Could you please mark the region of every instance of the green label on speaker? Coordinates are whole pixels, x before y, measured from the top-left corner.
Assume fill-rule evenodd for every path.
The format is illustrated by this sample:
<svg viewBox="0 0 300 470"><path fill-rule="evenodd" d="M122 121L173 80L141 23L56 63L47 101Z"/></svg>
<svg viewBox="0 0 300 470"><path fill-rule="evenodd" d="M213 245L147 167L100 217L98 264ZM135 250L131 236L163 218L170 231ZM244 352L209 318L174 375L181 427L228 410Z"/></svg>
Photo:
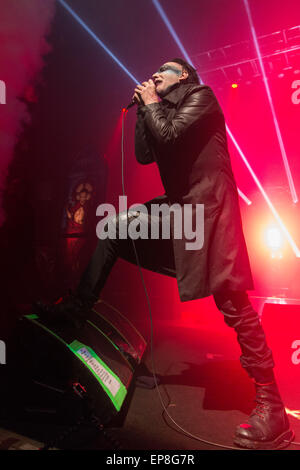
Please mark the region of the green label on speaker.
<svg viewBox="0 0 300 470"><path fill-rule="evenodd" d="M107 394L110 398L116 409L119 411L125 398L127 392L126 388L120 380L118 376L101 360L93 350L93 349L81 343L77 339L70 344L68 346L71 350L91 371Z"/></svg>

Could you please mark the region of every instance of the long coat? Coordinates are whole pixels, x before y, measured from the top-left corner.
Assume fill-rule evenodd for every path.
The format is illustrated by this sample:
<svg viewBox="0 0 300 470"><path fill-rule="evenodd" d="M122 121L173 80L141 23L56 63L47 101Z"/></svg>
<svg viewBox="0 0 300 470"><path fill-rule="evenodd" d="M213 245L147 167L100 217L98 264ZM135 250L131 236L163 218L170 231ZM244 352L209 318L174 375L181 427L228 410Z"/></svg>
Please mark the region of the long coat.
<svg viewBox="0 0 300 470"><path fill-rule="evenodd" d="M189 84L178 84L160 102L138 107L135 135L135 152L138 163L145 164L156 162L166 194L150 201L159 204L163 202L185 204L204 204L204 243L201 249L187 251L185 238L176 239L172 230L172 239L178 288L181 301L187 301L208 296L223 290L244 290L253 289L253 281L242 226L237 189L231 165L227 142L224 116L219 104L211 88L205 85Z"/></svg>

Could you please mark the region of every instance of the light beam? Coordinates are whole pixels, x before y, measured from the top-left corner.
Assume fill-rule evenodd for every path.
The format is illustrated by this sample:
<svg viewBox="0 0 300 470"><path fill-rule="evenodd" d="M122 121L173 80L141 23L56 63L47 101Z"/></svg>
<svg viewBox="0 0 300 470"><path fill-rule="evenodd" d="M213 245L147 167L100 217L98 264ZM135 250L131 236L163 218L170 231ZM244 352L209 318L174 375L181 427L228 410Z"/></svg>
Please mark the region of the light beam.
<svg viewBox="0 0 300 470"><path fill-rule="evenodd" d="M168 29L186 60L195 68L192 61L184 47L177 34L175 30L169 20L166 14L160 4L158 0L152 0L153 3L159 14L163 20ZM200 82L203 83L200 77L199 78Z"/></svg>
<svg viewBox="0 0 300 470"><path fill-rule="evenodd" d="M300 257L300 251L286 228L279 215L268 196L262 186L260 182L248 161L238 144L231 132L227 127L227 131L237 149L245 164L250 173L264 198L274 217L278 223L282 231L285 235L287 240L291 247L296 257Z"/></svg>
<svg viewBox="0 0 300 470"><path fill-rule="evenodd" d="M226 129L233 143L244 162L254 180L271 211L280 226L288 241L296 256L296 257L300 257L300 251L282 221L271 201L264 190L260 182L248 161L237 142L232 133L226 124ZM193 65L189 56L186 52L178 36L170 22L166 14L162 8L158 0L152 0L153 3L167 27L170 33L183 54L186 60Z"/></svg>
<svg viewBox="0 0 300 470"><path fill-rule="evenodd" d="M238 188L238 193L241 198L245 201L247 205L251 205L252 203L242 191Z"/></svg>
<svg viewBox="0 0 300 470"><path fill-rule="evenodd" d="M119 66L132 80L135 84L139 84L141 82L136 79L136 78L125 66L112 52L99 38L86 24L68 4L63 0L57 0L73 17L89 34L105 51Z"/></svg>
<svg viewBox="0 0 300 470"><path fill-rule="evenodd" d="M93 38L109 55L122 69L133 81L136 85L140 83L131 73L124 65L96 35L86 24L72 8L63 0L57 0L73 17ZM163 11L161 7L157 1L153 0L157 9L161 15L164 15L164 20L168 27L168 28L172 30L172 35L176 41L179 46L181 51L189 62L193 65L191 60L180 41L176 33ZM252 202L239 190L238 190L241 198L249 205ZM200 82L203 83L200 77L199 78Z"/></svg>
<svg viewBox="0 0 300 470"><path fill-rule="evenodd" d="M253 21L249 5L248 0L243 0L247 14L254 43L257 55L262 73L263 76L263 80L273 119L276 133L286 173L292 197L294 203L298 203L298 199L292 176L290 168L279 125L277 117L275 110L274 105L263 62Z"/></svg>

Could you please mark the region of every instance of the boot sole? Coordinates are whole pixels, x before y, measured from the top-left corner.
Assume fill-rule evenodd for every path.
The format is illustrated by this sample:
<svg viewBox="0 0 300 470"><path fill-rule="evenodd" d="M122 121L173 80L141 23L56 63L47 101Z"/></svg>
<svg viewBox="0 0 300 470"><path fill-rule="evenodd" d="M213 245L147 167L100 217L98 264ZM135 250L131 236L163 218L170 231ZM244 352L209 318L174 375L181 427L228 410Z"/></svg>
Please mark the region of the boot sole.
<svg viewBox="0 0 300 470"><path fill-rule="evenodd" d="M237 446L249 449L263 450L274 449L282 449L288 446L293 440L295 436L294 432L290 428L275 439L276 440L263 442L261 441L255 441L244 438L235 437L234 442Z"/></svg>

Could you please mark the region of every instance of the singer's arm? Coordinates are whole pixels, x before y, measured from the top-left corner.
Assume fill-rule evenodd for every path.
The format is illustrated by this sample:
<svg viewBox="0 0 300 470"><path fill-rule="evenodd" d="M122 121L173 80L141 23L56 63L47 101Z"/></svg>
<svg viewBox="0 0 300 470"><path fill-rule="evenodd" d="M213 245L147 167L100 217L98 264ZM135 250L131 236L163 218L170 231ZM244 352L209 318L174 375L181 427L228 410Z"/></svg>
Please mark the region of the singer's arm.
<svg viewBox="0 0 300 470"><path fill-rule="evenodd" d="M199 126L199 132L201 132L201 124L203 119L216 113L221 113L216 99L212 91L209 87L199 85L189 92L178 109L173 119L169 120L166 117L164 112L159 103L153 103L142 107L141 110L144 116L144 121L148 131L150 132L152 138L157 145L170 144L175 144L186 132L191 126Z"/></svg>
<svg viewBox="0 0 300 470"><path fill-rule="evenodd" d="M149 135L147 139L147 132L145 127L144 119L139 107L137 113L137 120L135 130L135 153L137 161L142 164L149 164L155 161L154 157L149 144Z"/></svg>

